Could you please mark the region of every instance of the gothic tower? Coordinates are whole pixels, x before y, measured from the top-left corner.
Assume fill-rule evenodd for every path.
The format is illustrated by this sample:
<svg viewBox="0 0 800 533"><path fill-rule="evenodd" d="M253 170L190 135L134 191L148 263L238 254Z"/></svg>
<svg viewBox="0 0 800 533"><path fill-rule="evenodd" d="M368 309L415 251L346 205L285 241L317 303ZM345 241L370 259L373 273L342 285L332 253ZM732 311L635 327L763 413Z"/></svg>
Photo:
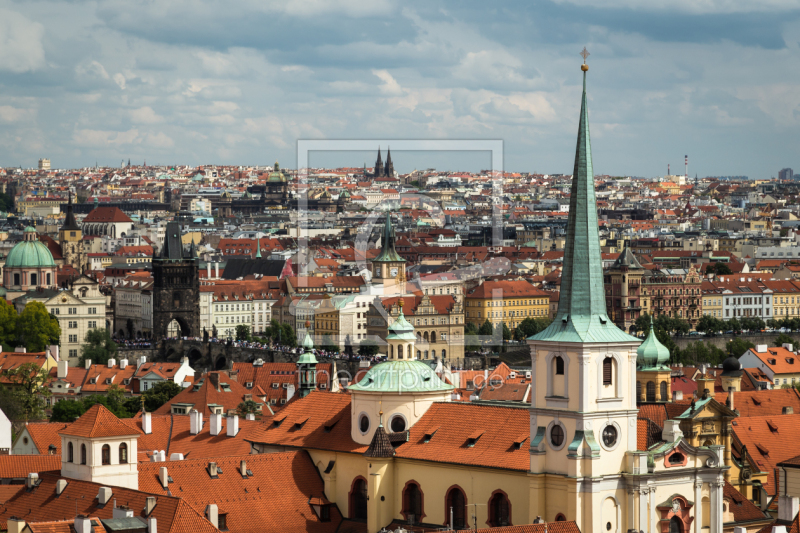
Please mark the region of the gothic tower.
<svg viewBox="0 0 800 533"><path fill-rule="evenodd" d="M82 274L87 266L87 258L83 250L82 235L82 231L80 227L77 223L73 211L72 196L70 192L64 225L59 229L59 243L62 249L62 254L66 263L72 266Z"/></svg>
<svg viewBox="0 0 800 533"><path fill-rule="evenodd" d="M384 174L384 169L382 161L380 147L379 147L373 175L375 177L382 177Z"/></svg>
<svg viewBox="0 0 800 533"><path fill-rule="evenodd" d="M390 150L387 146L387 155L386 162L384 170L384 175L387 177L394 177L394 170L390 152Z"/></svg>
<svg viewBox="0 0 800 533"><path fill-rule="evenodd" d="M390 214L387 210L382 238L382 248L380 254L372 260L372 265L373 283L384 285L384 293L389 292L404 292L404 288L406 280L406 261L397 252L395 246L395 235L391 220Z"/></svg>
<svg viewBox="0 0 800 533"><path fill-rule="evenodd" d="M155 339L159 340L167 335L168 326L174 319L180 327L180 336L200 337L200 317L198 259L183 251L180 226L178 222L168 222L166 229L164 241L160 254L152 258L152 266L154 282L153 329Z"/></svg>

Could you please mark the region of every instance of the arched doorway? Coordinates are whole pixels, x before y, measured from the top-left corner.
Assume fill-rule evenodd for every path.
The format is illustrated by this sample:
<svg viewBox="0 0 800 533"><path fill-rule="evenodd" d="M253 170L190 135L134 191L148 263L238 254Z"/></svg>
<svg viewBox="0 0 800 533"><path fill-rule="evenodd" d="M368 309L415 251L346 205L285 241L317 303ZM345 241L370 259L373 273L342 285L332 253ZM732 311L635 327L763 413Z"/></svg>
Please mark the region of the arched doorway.
<svg viewBox="0 0 800 533"><path fill-rule="evenodd" d="M199 361L202 357L201 353L198 349L194 348L189 351L188 356L190 364L194 364Z"/></svg>
<svg viewBox="0 0 800 533"><path fill-rule="evenodd" d="M464 493L461 488L456 486L449 490L446 497L446 504L445 515L447 525L456 530L466 529L466 499Z"/></svg>
<svg viewBox="0 0 800 533"><path fill-rule="evenodd" d="M669 523L669 533L684 533L683 523L678 516L673 516Z"/></svg>
<svg viewBox="0 0 800 533"><path fill-rule="evenodd" d="M367 520L367 483L364 479L359 477L354 481L350 495L350 519Z"/></svg>
<svg viewBox="0 0 800 533"><path fill-rule="evenodd" d="M181 337L181 328L179 322L174 319L168 324L166 333L169 338Z"/></svg>
<svg viewBox="0 0 800 533"><path fill-rule="evenodd" d="M403 494L403 509L402 513L407 521L412 524L416 524L421 521L423 514L423 496L418 484L414 482L409 482L405 488Z"/></svg>

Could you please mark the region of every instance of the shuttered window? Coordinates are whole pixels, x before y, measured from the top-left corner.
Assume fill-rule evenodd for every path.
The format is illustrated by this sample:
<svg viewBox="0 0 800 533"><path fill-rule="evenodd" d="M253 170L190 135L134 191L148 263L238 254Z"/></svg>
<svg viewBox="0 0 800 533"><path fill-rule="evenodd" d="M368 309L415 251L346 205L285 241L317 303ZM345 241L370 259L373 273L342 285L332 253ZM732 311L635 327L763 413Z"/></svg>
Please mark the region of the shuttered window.
<svg viewBox="0 0 800 533"><path fill-rule="evenodd" d="M603 362L603 385L612 385L612 357L606 357Z"/></svg>

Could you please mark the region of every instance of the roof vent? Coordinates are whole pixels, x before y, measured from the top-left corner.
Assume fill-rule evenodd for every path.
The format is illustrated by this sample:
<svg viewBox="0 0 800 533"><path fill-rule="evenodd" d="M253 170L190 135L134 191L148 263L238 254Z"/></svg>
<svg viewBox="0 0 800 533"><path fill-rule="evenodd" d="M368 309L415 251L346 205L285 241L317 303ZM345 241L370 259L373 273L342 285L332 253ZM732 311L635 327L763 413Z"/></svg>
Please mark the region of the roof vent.
<svg viewBox="0 0 800 533"><path fill-rule="evenodd" d="M782 414L793 414L793 407L791 406L784 406L782 409Z"/></svg>

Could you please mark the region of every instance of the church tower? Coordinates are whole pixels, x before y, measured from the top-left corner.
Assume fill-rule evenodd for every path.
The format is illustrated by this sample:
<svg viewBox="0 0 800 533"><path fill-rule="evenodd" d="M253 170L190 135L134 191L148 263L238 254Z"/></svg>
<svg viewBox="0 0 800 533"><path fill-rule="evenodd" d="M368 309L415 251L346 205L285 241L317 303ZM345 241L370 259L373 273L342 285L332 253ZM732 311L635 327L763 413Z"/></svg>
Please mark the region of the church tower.
<svg viewBox="0 0 800 533"><path fill-rule="evenodd" d="M86 256L83 252L82 235L82 231L75 218L73 211L72 194L70 193L67 207L67 211L64 224L59 230L59 243L62 249L62 254L66 263L72 266L77 270L82 273L87 266Z"/></svg>
<svg viewBox="0 0 800 533"><path fill-rule="evenodd" d="M387 155L385 167L384 172L385 177L394 177L394 170L390 152L390 150L387 146Z"/></svg>
<svg viewBox="0 0 800 533"><path fill-rule="evenodd" d="M380 147L379 147L373 175L375 177L382 177L384 174L384 169L382 160L381 155Z"/></svg>
<svg viewBox="0 0 800 533"><path fill-rule="evenodd" d="M620 330L607 315L591 154L585 75L589 67L584 63L581 67L583 71L583 90L571 192L558 312L550 327L527 340L531 350L532 380L530 419L530 451L531 501L538 509L538 513L548 522L563 518L576 521L581 531L594 531L599 524L618 524L621 507L627 496L621 472L627 471L626 451L637 449L637 410L634 391L636 372L636 350L641 341Z"/></svg>
<svg viewBox="0 0 800 533"><path fill-rule="evenodd" d="M404 292L404 287L406 280L406 261L397 252L395 246L395 235L390 214L387 210L382 238L382 248L380 254L372 260L372 267L373 283L382 284L385 292L391 287L395 290L389 292Z"/></svg>
<svg viewBox="0 0 800 533"><path fill-rule="evenodd" d="M298 386L298 391L299 397L303 398L316 389L316 367L318 362L315 357L313 350L314 345L308 333L306 333L304 340L302 344L304 351L297 362ZM306 331L311 325L306 321Z"/></svg>
<svg viewBox="0 0 800 533"><path fill-rule="evenodd" d="M180 328L180 336L196 337L201 335L200 325L199 283L198 260L183 251L180 224L176 222L169 222L166 227L164 242L160 254L152 257L152 269L154 281L153 290L153 328L155 340L159 340L167 335L169 325L175 320Z"/></svg>

